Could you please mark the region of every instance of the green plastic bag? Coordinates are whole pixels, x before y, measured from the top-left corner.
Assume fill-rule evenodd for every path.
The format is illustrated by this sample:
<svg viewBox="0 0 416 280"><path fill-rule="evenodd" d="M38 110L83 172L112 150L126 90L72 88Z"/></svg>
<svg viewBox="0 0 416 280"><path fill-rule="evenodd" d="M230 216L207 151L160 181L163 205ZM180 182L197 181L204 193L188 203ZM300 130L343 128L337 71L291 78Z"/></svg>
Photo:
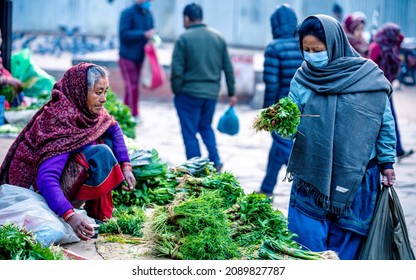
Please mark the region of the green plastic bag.
<svg viewBox="0 0 416 280"><path fill-rule="evenodd" d="M393 187L388 188L384 187L383 188L377 203L369 234L360 255L360 259L365 260L415 260L415 258L409 238L404 214L397 193Z"/></svg>
<svg viewBox="0 0 416 280"><path fill-rule="evenodd" d="M25 96L38 98L41 97L49 96L56 81L54 77L50 75L43 70L32 62L29 49L25 47L25 49L13 54L11 58L11 72L12 76L22 81L24 94Z"/></svg>

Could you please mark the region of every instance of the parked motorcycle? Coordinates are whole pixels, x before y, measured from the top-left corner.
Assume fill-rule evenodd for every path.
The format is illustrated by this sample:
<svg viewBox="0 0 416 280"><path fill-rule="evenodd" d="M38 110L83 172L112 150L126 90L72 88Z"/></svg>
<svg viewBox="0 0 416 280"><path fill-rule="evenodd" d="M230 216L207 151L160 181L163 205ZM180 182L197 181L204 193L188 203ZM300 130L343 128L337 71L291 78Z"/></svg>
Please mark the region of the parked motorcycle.
<svg viewBox="0 0 416 280"><path fill-rule="evenodd" d="M406 85L416 85L416 38L405 38L402 43L400 48L400 52L402 60L401 70L398 79L400 82Z"/></svg>

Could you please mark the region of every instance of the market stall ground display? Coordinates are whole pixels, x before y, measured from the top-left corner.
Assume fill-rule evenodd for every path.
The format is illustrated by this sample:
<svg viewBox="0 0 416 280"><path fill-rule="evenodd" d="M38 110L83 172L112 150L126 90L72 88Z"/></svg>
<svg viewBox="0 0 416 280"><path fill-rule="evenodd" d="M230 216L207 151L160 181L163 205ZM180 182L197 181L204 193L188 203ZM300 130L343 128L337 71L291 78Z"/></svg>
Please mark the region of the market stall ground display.
<svg viewBox="0 0 416 280"><path fill-rule="evenodd" d="M132 149L130 155L133 169L137 182L135 192L127 193L120 188L114 190L114 214L112 218L100 224L98 238L94 242L97 253L104 259L173 259L186 260L287 259L337 259L336 254L331 252L312 252L303 248L293 240L294 234L287 229L287 220L281 212L271 206L270 199L263 195L254 193L245 194L236 177L230 172L216 172L212 163L206 158L192 158L181 165L170 167L160 158L156 150ZM65 251L63 257L68 259L88 259L71 249L71 244L51 245ZM0 251L7 251L9 247L0 245Z"/></svg>
<svg viewBox="0 0 416 280"><path fill-rule="evenodd" d="M130 153L133 170L137 180L136 190L130 194L119 189L114 192L114 217L99 226L99 240L95 242L98 253L104 258L139 259L219 260L254 259L274 260L279 259L337 259L335 252L312 252L303 248L293 240L294 234L287 229L287 219L278 209L274 209L270 203L270 198L257 193L245 194L236 177L230 172L217 173L207 158L193 158L178 166L170 167L159 157L157 151L153 150L134 150Z"/></svg>

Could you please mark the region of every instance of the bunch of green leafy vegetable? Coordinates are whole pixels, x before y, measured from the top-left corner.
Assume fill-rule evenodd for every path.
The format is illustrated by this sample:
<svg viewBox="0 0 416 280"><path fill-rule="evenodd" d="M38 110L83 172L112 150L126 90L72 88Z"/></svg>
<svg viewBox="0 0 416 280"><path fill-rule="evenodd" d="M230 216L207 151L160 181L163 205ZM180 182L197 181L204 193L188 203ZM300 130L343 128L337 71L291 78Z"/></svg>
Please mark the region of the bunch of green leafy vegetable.
<svg viewBox="0 0 416 280"><path fill-rule="evenodd" d="M0 260L62 260L66 259L60 247L52 245L48 247L43 247L40 242L37 241L33 233L10 223L0 225Z"/></svg>
<svg viewBox="0 0 416 280"><path fill-rule="evenodd" d="M180 183L176 173L172 169L168 169L168 170L163 178L160 176L151 181L154 187L148 189L147 196L148 194L148 203L159 205L165 205L171 203L174 199L177 192L176 188Z"/></svg>
<svg viewBox="0 0 416 280"><path fill-rule="evenodd" d="M17 95L18 93L13 86L7 85L2 85L4 86L0 86L0 95L5 96L5 100L10 104L12 103L14 99Z"/></svg>
<svg viewBox="0 0 416 280"><path fill-rule="evenodd" d="M262 194L251 193L240 198L235 205L227 209L226 212L231 223L232 230L231 235L233 239L239 247L243 248L248 257L252 257L251 254L255 254L260 245L268 238L277 239L290 247L296 245L292 238L297 236L288 230L287 223L287 219L280 210L272 208L271 199Z"/></svg>
<svg viewBox="0 0 416 280"><path fill-rule="evenodd" d="M253 127L256 132L261 131L273 132L274 131L283 137L287 137L291 135L296 133L298 124L300 123L300 113L299 109L295 103L288 97L282 98L276 103L260 111L260 112L255 118L253 123Z"/></svg>
<svg viewBox="0 0 416 280"><path fill-rule="evenodd" d="M183 176L181 184L177 187L177 192L181 191L185 193L189 196L197 196L201 193L208 190L212 191L217 190L219 194L224 200L224 207L228 208L235 204L239 198L244 197L244 191L236 177L232 173L227 171L228 172L216 173L200 178L192 176Z"/></svg>
<svg viewBox="0 0 416 280"><path fill-rule="evenodd" d="M49 101L51 97L51 93L49 92L41 92L37 97L33 99L29 105L21 104L15 107L11 107L10 109L7 110L13 111L32 110L37 110L39 109Z"/></svg>
<svg viewBox="0 0 416 280"><path fill-rule="evenodd" d="M22 131L23 127L22 125L14 124L4 124L0 126L0 134L18 134Z"/></svg>
<svg viewBox="0 0 416 280"><path fill-rule="evenodd" d="M123 206L119 206L114 208L112 218L99 225L99 233L105 233L126 234L138 237L142 237L143 235L142 231L143 225L146 220L146 216L145 211L142 207L134 206L129 207Z"/></svg>
<svg viewBox="0 0 416 280"><path fill-rule="evenodd" d="M184 163L174 168L176 173L180 176L182 175L189 174L196 177L203 177L214 174L216 173L216 169L214 168L213 163L208 158L200 157L194 157L190 159L189 159Z"/></svg>
<svg viewBox="0 0 416 280"><path fill-rule="evenodd" d="M112 115L119 124L124 134L128 137L134 139L136 136L136 130L135 132L136 123L131 113L131 109L118 99L117 93L116 95L110 88L107 92L107 102L103 104L111 116Z"/></svg>
<svg viewBox="0 0 416 280"><path fill-rule="evenodd" d="M167 163L160 158L157 151L155 149L149 150L141 149L139 150L135 150L129 155L131 164L132 164L133 174L136 180L136 185L133 191L129 192L125 191L120 188L115 189L113 192L113 201L116 206L120 205L131 206L133 205L138 206L143 206L150 203L160 204L149 198L150 189L163 186L161 185L177 184L166 176L168 169ZM162 201L166 201L166 197L164 197ZM173 194L169 198L173 199ZM154 195L153 198L158 199Z"/></svg>
<svg viewBox="0 0 416 280"><path fill-rule="evenodd" d="M323 260L330 259L335 260L339 259L336 253L332 251L316 252L304 249L299 245L295 245L289 246L285 243L279 240L267 239L260 248L258 252L259 259L266 260Z"/></svg>
<svg viewBox="0 0 416 280"><path fill-rule="evenodd" d="M155 240L157 255L175 259L194 260L223 260L236 259L240 257L239 250L230 237L230 229L228 221L224 211L224 199L220 196L219 191L206 191L201 193L198 197L187 198L181 194L176 196L175 200L172 204L165 206L160 206L156 208L150 221Z"/></svg>
<svg viewBox="0 0 416 280"><path fill-rule="evenodd" d="M166 174L168 167L167 163L159 157L159 155L156 149L148 150L141 149L133 152L130 156L130 161L132 165L133 170L133 174L137 180L145 180L157 177L158 176L163 176Z"/></svg>
<svg viewBox="0 0 416 280"><path fill-rule="evenodd" d="M213 166L212 162L205 158L193 158L188 160L184 163L178 166L168 169L163 178L159 176L152 179L154 187L148 189L148 202L158 205L165 205L171 203L177 193L182 191L186 181L191 178L201 178L216 174L216 170Z"/></svg>

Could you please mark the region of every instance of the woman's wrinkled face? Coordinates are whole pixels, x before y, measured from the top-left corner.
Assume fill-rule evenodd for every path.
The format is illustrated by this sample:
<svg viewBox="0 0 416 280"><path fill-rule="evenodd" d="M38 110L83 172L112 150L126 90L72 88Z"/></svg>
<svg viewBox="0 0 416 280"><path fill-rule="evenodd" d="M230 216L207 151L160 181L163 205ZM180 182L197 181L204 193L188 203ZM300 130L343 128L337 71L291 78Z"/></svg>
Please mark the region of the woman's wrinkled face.
<svg viewBox="0 0 416 280"><path fill-rule="evenodd" d="M101 77L95 84L92 90L89 91L87 97L87 105L90 111L94 114L98 115L103 107L103 104L106 102L107 92L109 85L109 79L106 77Z"/></svg>
<svg viewBox="0 0 416 280"><path fill-rule="evenodd" d="M326 51L326 45L322 42L316 37L312 35L307 35L303 38L302 42L302 46L304 51L311 53Z"/></svg>

